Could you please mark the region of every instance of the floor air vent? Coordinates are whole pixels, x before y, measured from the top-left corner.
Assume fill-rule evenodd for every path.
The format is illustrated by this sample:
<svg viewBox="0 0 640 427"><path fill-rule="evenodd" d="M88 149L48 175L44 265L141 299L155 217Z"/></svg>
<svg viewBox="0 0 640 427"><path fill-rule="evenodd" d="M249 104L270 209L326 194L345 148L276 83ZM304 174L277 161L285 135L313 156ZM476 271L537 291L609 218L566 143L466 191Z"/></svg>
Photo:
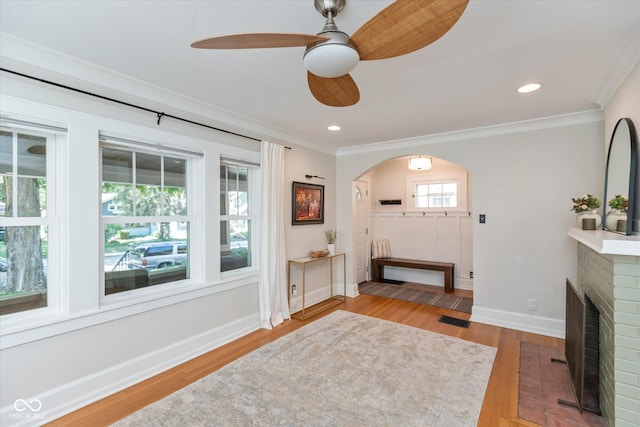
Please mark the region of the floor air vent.
<svg viewBox="0 0 640 427"><path fill-rule="evenodd" d="M438 322L465 328L469 328L470 324L470 321L458 318L442 315Z"/></svg>

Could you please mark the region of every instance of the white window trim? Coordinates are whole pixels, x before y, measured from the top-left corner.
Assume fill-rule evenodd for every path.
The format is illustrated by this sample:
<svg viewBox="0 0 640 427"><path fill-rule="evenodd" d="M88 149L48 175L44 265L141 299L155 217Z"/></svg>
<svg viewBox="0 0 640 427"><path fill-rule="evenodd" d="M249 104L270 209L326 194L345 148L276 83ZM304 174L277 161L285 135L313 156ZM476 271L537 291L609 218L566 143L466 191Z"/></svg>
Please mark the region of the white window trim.
<svg viewBox="0 0 640 427"><path fill-rule="evenodd" d="M2 329L9 329L21 325L53 318L65 311L67 307L62 303L67 300L61 295L63 291L62 282L66 276L61 254L65 247L61 237L63 235L61 218L63 214L62 209L64 205L63 184L65 182L66 160L65 152L67 135L63 128L42 123L14 118L2 114L2 128L6 131L40 136L46 138L46 160L47 204L45 217L0 217L0 225L9 227L14 226L47 226L48 251L47 260L47 306L40 308L2 315Z"/></svg>
<svg viewBox="0 0 640 427"><path fill-rule="evenodd" d="M467 211L468 202L467 179L467 172L457 172L441 174L432 174L412 175L406 177L406 207L407 211L416 212L448 212ZM415 206L415 189L417 185L424 184L439 184L442 183L457 183L457 207L453 208L442 207L432 208Z"/></svg>
<svg viewBox="0 0 640 427"><path fill-rule="evenodd" d="M187 160L188 164L186 180L187 198L187 215L165 216L104 216L100 208L100 228L100 281L99 286L100 292L99 303L100 307L120 306L150 301L170 295L179 294L192 289L201 287L204 280L197 274L191 273L198 271L200 260L193 256L194 252L192 242L201 240L201 233L197 233L198 216L194 214L192 203L195 199L193 187L197 162L203 157L202 153L172 147L165 144L155 144L146 139L137 142L136 137L115 137L106 132L100 131L100 192L102 185L102 147L118 148L143 153L150 153L165 156L178 156ZM187 256L189 260L189 278L109 295L105 295L104 243L104 225L126 222L167 222L189 222L189 250Z"/></svg>
<svg viewBox="0 0 640 427"><path fill-rule="evenodd" d="M258 271L260 240L259 213L261 200L260 195L260 165L256 163L240 160L236 160L231 156L220 156L219 165L223 164L247 167L248 171L248 200L249 210L247 215L219 215L219 223L224 220L233 220L237 219L250 221L251 227L250 231L251 239L251 265L247 267L221 272L220 257L220 244L218 244L218 271L220 276L220 280L224 282L230 280L245 277L249 275L256 275ZM218 223L217 230L221 229ZM220 210L218 207L218 214Z"/></svg>
<svg viewBox="0 0 640 427"><path fill-rule="evenodd" d="M245 286L254 286L257 281L257 269L221 279L219 269L219 226L215 220L219 217L219 199L213 196L219 189L219 172L220 156L260 163L260 152L227 141L223 138L205 138L178 131L168 131L108 117L94 113L78 111L65 106L49 105L0 93L1 116L22 119L28 122L49 124L62 134L68 128L74 130L57 154L57 187L56 199L61 209L59 221L59 235L66 237L60 240L61 310L56 313L50 313L14 321L8 318L13 315L2 316L0 332L0 350L132 316L175 304L190 301ZM78 199L68 192L70 170L71 152L78 147L87 147L87 141L93 139L96 145L82 151L96 161L96 171L98 167L98 135L102 128L114 129L114 135L134 135L158 141L161 146L172 146L179 139L180 147L202 152L207 156L195 161L191 172L199 178L193 184L191 212L197 219L191 226L204 238L190 246L195 255L191 258L199 263L198 278L192 273L193 282L179 289L145 298L138 296L120 304L105 306L99 304L98 265L95 265L95 274L82 277L70 273L71 262L69 255L78 251L71 249L71 241L77 240L78 232L69 221L70 202ZM96 176L95 187L96 204L93 219L85 224L98 231L100 226L99 218L102 214L100 199L100 181ZM259 170L253 182L254 208L259 209L260 175ZM256 219L254 226L254 249L259 249L259 225ZM96 251L97 258L83 256L82 263L102 262L100 251ZM88 292L70 294L69 290L80 286L92 285ZM100 249L102 232L88 239ZM254 256L255 266L260 260Z"/></svg>

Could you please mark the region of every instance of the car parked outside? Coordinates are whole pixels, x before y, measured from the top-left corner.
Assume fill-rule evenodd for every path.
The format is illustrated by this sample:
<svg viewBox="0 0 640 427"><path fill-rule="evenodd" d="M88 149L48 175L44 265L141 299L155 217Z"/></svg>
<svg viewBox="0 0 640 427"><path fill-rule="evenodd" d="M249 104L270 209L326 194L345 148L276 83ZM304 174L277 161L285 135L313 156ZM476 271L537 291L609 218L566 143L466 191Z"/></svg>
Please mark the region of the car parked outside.
<svg viewBox="0 0 640 427"><path fill-rule="evenodd" d="M185 264L187 256L187 243L183 241L170 241L166 242L157 242L141 244L129 252L127 264L129 268L144 268L148 270L153 269L157 269Z"/></svg>

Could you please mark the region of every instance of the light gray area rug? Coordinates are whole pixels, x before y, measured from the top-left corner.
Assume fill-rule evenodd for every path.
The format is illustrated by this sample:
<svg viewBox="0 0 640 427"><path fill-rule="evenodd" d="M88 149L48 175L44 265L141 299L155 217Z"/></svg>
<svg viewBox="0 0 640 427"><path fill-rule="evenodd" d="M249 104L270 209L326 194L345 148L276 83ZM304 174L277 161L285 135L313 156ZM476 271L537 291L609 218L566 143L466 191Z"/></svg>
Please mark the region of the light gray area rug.
<svg viewBox="0 0 640 427"><path fill-rule="evenodd" d="M412 426L476 426L497 349L408 326L344 311L336 311L250 353L192 384L118 422L117 426Z"/></svg>

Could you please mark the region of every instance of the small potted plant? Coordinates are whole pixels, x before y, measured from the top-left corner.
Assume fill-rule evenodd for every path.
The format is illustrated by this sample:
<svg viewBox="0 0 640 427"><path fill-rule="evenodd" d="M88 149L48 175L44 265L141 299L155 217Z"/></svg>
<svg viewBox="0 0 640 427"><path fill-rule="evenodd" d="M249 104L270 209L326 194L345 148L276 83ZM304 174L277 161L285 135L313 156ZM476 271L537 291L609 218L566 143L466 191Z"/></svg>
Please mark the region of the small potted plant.
<svg viewBox="0 0 640 427"><path fill-rule="evenodd" d="M572 198L573 206L572 211L579 213L592 212L599 208L601 203L598 198L590 194L586 194L581 197L577 198Z"/></svg>
<svg viewBox="0 0 640 427"><path fill-rule="evenodd" d="M626 222L628 210L628 200L623 194L617 194L608 202L608 206L612 209L606 214L605 221L605 225L606 229L614 231L624 231L626 228Z"/></svg>
<svg viewBox="0 0 640 427"><path fill-rule="evenodd" d="M594 229L600 226L603 221L597 211L601 203L598 198L591 194L584 194L582 197L572 198L572 211L578 214L577 217L577 224L584 229ZM585 224L584 219L595 219L595 224L591 227L585 228Z"/></svg>
<svg viewBox="0 0 640 427"><path fill-rule="evenodd" d="M628 201L626 197L620 194L614 196L608 203L609 206L612 210L626 214L628 211Z"/></svg>
<svg viewBox="0 0 640 427"><path fill-rule="evenodd" d="M331 256L335 253L335 242L337 234L337 230L330 229L325 231L325 235L327 242L327 247Z"/></svg>

